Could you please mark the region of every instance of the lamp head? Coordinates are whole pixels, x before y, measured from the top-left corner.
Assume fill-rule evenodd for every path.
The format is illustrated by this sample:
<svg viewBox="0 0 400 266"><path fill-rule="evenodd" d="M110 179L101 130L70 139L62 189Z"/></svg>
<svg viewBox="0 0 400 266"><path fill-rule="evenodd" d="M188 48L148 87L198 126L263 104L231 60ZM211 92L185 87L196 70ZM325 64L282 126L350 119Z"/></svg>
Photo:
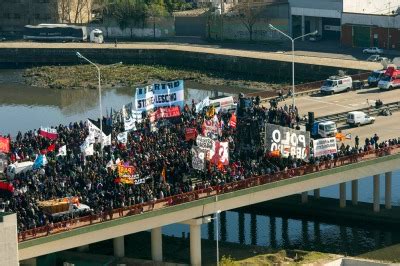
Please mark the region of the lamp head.
<svg viewBox="0 0 400 266"><path fill-rule="evenodd" d="M223 211L219 210L216 210L218 211L215 213L219 214Z"/></svg>
<svg viewBox="0 0 400 266"><path fill-rule="evenodd" d="M318 34L318 30L314 30L316 31L312 32L312 35L317 35Z"/></svg>

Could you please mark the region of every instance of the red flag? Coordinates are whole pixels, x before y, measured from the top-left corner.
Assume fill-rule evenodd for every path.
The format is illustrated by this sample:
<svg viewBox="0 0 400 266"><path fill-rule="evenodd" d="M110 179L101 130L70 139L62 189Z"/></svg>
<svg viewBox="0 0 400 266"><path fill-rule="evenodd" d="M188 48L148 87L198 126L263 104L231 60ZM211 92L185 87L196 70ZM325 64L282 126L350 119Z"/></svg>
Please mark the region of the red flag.
<svg viewBox="0 0 400 266"><path fill-rule="evenodd" d="M48 152L53 152L55 149L56 148L55 143L54 143L50 145L47 149Z"/></svg>
<svg viewBox="0 0 400 266"><path fill-rule="evenodd" d="M237 118L235 114L233 112L229 123L229 124L232 128L236 128L237 120Z"/></svg>
<svg viewBox="0 0 400 266"><path fill-rule="evenodd" d="M52 140L57 139L58 135L57 130L52 128L40 128L39 132L39 136L40 135L44 137Z"/></svg>
<svg viewBox="0 0 400 266"><path fill-rule="evenodd" d="M7 153L11 152L10 151L10 140L9 138L1 137L0 138L0 152Z"/></svg>

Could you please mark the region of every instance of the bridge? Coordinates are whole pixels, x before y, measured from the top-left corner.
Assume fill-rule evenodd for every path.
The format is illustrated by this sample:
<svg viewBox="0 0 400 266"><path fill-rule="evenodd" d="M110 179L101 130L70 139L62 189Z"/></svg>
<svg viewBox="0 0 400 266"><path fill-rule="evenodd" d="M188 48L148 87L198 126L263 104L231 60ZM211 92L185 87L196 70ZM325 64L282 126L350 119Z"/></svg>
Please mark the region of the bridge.
<svg viewBox="0 0 400 266"><path fill-rule="evenodd" d="M162 243L161 226L177 223L185 223L190 225L190 249L192 265L201 265L201 224L209 222L209 216L215 213L287 196L298 193L302 193L302 201L306 203L308 196L308 191L314 190L315 195L319 195L319 188L340 184L340 206L344 208L346 204L345 182L352 182L352 204L357 204L358 196L358 179L373 175L373 211L379 212L380 208L379 200L380 174L385 173L385 208L391 208L391 172L399 169L400 157L400 145L395 145L384 148L370 151L312 165L308 165L287 171L263 176L257 176L225 185L206 188L150 202L113 210L111 215L105 216L93 215L55 224L51 227L38 228L18 233L18 250L19 254L15 254L26 265L33 265L36 257L76 247L83 251L89 244L113 238L115 256L124 257L124 235L147 230L151 230L152 249L152 257L154 261L162 261ZM9 238L5 240L16 244L16 235L10 234ZM15 214L4 217L12 221ZM10 256L14 254L0 254L0 258ZM2 223L0 219L0 232Z"/></svg>

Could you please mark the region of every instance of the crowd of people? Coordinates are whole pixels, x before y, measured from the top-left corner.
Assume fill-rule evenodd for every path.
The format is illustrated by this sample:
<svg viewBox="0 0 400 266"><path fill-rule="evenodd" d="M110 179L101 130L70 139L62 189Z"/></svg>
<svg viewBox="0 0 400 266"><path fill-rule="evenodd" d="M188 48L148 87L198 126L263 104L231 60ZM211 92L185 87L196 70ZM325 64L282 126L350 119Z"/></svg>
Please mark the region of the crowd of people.
<svg viewBox="0 0 400 266"><path fill-rule="evenodd" d="M220 141L228 141L230 150L229 157L229 165L220 168L208 163L204 171L194 170L192 166L191 149L195 141L185 139L185 129L189 127L201 132L205 117L204 113L196 113L195 108L185 107L178 122L172 123L166 122L158 125L158 130L154 131L148 118L137 124L135 131L129 131L127 143L119 143L116 138L117 134L124 131L123 121L113 121L112 144L102 148L98 142L94 145L95 153L90 156L83 156L80 146L89 134L87 122L82 121L65 125L56 126L58 137L54 140L43 137L34 130L23 133L19 132L11 142L11 151L9 155L9 164L18 161L33 161L38 154L46 153L47 164L39 169L18 173L10 181L15 189L12 195L3 195L3 209L7 212L17 212L18 230L22 231L47 225L56 221L54 217L41 209L38 203L46 200L69 197L77 197L81 203L91 206L91 214L101 214L113 209L151 201L209 186L221 185L256 175L269 174L304 165L308 162L291 157L285 158L267 156L261 153L257 158L242 159L235 153L236 132L229 122L231 114L220 112L217 117L221 126L221 134L217 136ZM258 108L258 112L264 112L264 118L269 122L291 127L297 124L298 109L286 106L280 107ZM400 143L397 139L379 143L379 138L373 137L365 140L365 146L357 145L353 148L342 145L335 156L340 156L357 153L366 150ZM137 185L117 183L118 173L116 165L117 161L135 167L135 174L147 181ZM59 156L57 150L65 144L67 148L66 156ZM71 215L67 214L58 219L70 219ZM48 147L54 144L56 148L49 151ZM325 160L331 158L327 156L317 160Z"/></svg>

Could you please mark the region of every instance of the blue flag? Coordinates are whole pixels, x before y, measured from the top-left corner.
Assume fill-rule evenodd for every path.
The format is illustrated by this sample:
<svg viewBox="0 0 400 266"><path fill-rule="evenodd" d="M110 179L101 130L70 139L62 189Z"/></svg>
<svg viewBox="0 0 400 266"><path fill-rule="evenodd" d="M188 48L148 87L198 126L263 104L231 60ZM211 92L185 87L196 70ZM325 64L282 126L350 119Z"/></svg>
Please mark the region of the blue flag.
<svg viewBox="0 0 400 266"><path fill-rule="evenodd" d="M46 165L47 163L47 159L45 155L39 154L41 155L38 155L34 162L33 166L32 167L33 170L39 169L41 167Z"/></svg>

